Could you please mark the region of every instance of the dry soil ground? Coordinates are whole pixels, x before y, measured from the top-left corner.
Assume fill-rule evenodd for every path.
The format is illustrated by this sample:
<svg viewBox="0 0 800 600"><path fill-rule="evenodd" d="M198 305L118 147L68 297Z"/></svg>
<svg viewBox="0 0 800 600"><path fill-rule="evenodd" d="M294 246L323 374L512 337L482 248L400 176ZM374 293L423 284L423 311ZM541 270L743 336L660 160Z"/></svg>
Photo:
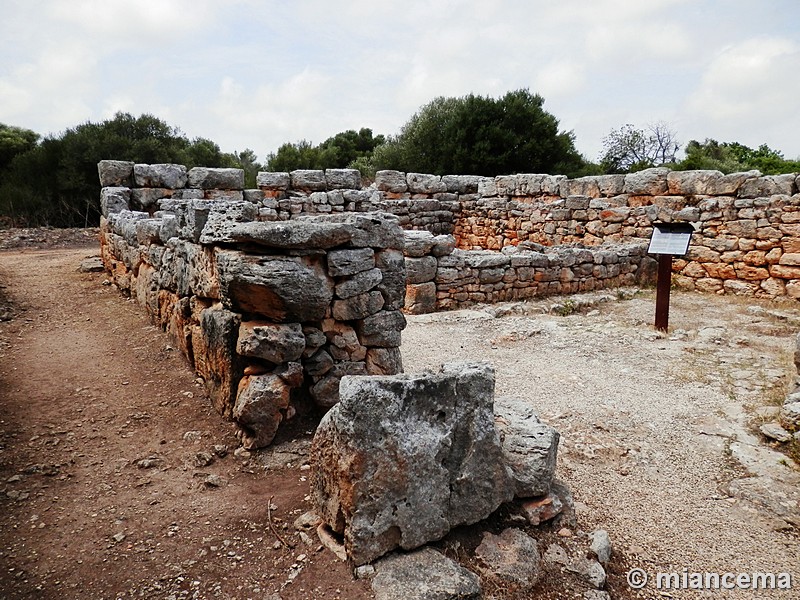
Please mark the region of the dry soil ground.
<svg viewBox="0 0 800 600"><path fill-rule="evenodd" d="M315 541L306 546L291 523L309 509L306 452L314 422L296 424L300 439L249 456L238 452L234 431L211 410L198 383L164 334L149 324L141 310L103 282L103 273L78 273L80 260L97 252L93 240L82 233L75 238L84 247L41 250L28 238L5 244L14 248L0 251L0 320L0 367L0 598L200 598L371 599L369 584L353 580L347 567ZM630 299L594 297L595 307L562 318L543 313L554 300L410 317L402 347L406 371L416 371L452 360L490 360L497 370L497 394L523 396L539 407L542 417L563 433L558 473L574 491L581 530L608 529L616 551L609 585L613 598L697 598L697 591L629 590L623 576L633 566L647 571L792 572L795 590L715 592L718 598L798 598L800 571L797 512L798 472L794 462L773 451L752 429L781 400L795 373L790 359L800 322L795 307L690 294L674 294L670 337L652 332L653 293L646 291ZM542 595L551 598L581 597L576 588L561 591L552 576Z"/></svg>

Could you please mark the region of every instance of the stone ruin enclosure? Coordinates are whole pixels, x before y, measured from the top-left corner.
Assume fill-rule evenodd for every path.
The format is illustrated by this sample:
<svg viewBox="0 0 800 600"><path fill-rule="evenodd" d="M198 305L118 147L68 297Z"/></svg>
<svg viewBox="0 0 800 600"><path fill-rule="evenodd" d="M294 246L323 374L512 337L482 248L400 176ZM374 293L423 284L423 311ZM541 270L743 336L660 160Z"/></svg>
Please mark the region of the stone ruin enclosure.
<svg viewBox="0 0 800 600"><path fill-rule="evenodd" d="M283 422L316 406L327 410L312 446L314 496L325 523L343 537L348 556L357 564L367 563L395 548L411 549L443 536L454 526L478 522L512 498L543 498L551 492L559 434L538 420L527 402L494 398L494 376L489 365L446 365L440 373L404 376L399 348L406 313L422 313L488 303L654 282L656 262L645 253L653 222L690 221L698 228L687 256L674 262L674 283L690 290L800 299L800 197L796 175L762 177L759 173L671 172L665 169L577 179L546 175L518 175L490 178L378 172L374 185L363 188L358 171L345 169L258 174L258 189L245 190L243 171L103 161L98 165L102 189L101 258L114 284L137 301L172 338L202 379L216 411L236 424L244 448L269 446Z"/></svg>

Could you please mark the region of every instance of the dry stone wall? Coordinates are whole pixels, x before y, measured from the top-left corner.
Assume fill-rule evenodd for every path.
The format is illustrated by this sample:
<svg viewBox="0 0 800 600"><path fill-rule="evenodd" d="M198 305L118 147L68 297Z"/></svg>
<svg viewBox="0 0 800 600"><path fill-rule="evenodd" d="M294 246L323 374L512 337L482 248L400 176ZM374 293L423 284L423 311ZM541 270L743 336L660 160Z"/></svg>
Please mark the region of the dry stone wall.
<svg viewBox="0 0 800 600"><path fill-rule="evenodd" d="M302 216L286 222L261 221L259 205L244 195L242 171L233 169L186 169L179 165L142 165L104 160L99 167L102 191L101 257L116 286L130 294L173 339L203 378L215 408L238 425L244 447L251 448L269 445L281 423L313 403L328 408L338 401L339 380L346 375L389 375L401 372L400 333L406 324L401 310L405 288L402 229L397 218L380 212Z"/></svg>
<svg viewBox="0 0 800 600"><path fill-rule="evenodd" d="M674 282L681 287L705 292L728 293L774 298L781 297L800 298L800 178L795 174L763 176L757 171L724 175L717 171L695 171L673 172L663 167L626 175L611 175L568 179L562 176L524 174L480 179L477 197L462 201L454 232L459 248L498 250L528 241L549 246L576 243L591 246L648 240L654 222L691 222L697 227L688 256L674 263Z"/></svg>

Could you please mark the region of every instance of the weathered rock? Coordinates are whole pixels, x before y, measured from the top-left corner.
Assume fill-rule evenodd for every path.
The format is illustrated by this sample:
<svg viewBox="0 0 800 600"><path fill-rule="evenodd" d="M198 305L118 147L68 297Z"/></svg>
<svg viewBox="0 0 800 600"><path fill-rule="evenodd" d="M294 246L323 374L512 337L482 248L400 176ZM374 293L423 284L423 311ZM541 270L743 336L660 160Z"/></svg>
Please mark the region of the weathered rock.
<svg viewBox="0 0 800 600"><path fill-rule="evenodd" d="M668 189L668 193L672 195L707 195L714 194L719 180L723 176L722 172L715 170L688 170L686 171L679 171L669 172L667 176Z"/></svg>
<svg viewBox="0 0 800 600"><path fill-rule="evenodd" d="M355 169L327 169L325 172L325 180L327 185L327 189L331 190L338 189L361 189L361 175L359 170Z"/></svg>
<svg viewBox="0 0 800 600"><path fill-rule="evenodd" d="M412 549L443 536L454 526L473 523L487 516L513 495L512 483L505 467L492 413L494 375L488 364L448 364L439 373L385 377L346 377L340 382L340 402L324 417L317 430L311 450L313 496L321 516L336 532L343 534L348 554L357 565L369 562L397 547Z"/></svg>
<svg viewBox="0 0 800 600"><path fill-rule="evenodd" d="M376 600L480 600L481 596L480 582L477 576L440 553L430 548L425 548L409 554L395 554L378 561L374 566L377 573L371 581Z"/></svg>
<svg viewBox="0 0 800 600"><path fill-rule="evenodd" d="M453 252L456 246L456 241L454 236L450 235L438 235L434 237L434 244L430 251L433 256L438 257L449 255Z"/></svg>
<svg viewBox="0 0 800 600"><path fill-rule="evenodd" d="M475 556L486 568L489 577L498 579L522 590L529 589L536 584L540 576L540 557L536 540L517 529L506 529L499 535L494 535L488 532L484 533L481 544L476 549Z"/></svg>
<svg viewBox="0 0 800 600"><path fill-rule="evenodd" d="M211 202L207 203L208 211L199 239L200 244L211 245L222 243L230 243L238 241L233 235L235 230L244 224L258 225L250 223L258 219L258 207L252 203L243 200L232 202ZM271 226L267 223L266 227Z"/></svg>
<svg viewBox="0 0 800 600"><path fill-rule="evenodd" d="M523 400L515 398L501 397L496 399L494 409L497 416L497 426L503 449L504 458L513 475L515 486L515 496L524 498L544 495L549 492L556 466L557 451L560 436L557 431L540 421L534 411L532 406Z"/></svg>
<svg viewBox="0 0 800 600"><path fill-rule="evenodd" d="M316 191L325 191L327 186L324 170L295 170L290 173L291 185L295 190Z"/></svg>
<svg viewBox="0 0 800 600"><path fill-rule="evenodd" d="M241 321L240 315L216 306L201 311L200 319L199 335L191 335L196 372L204 379L207 392L215 409L224 416L231 418L236 399L238 384L242 376L242 366L235 350Z"/></svg>
<svg viewBox="0 0 800 600"><path fill-rule="evenodd" d="M796 431L800 428L800 401L797 401L784 404L781 410L781 420L784 427L789 430Z"/></svg>
<svg viewBox="0 0 800 600"><path fill-rule="evenodd" d="M404 315L398 311L382 310L358 322L356 328L361 343L366 346L388 348L399 347L401 339L401 332L406 326L406 320Z"/></svg>
<svg viewBox="0 0 800 600"><path fill-rule="evenodd" d="M334 367L334 362L331 356L326 350L323 349L318 351L304 362L304 369L310 376L320 377L329 372Z"/></svg>
<svg viewBox="0 0 800 600"><path fill-rule="evenodd" d="M380 212L368 212L366 213L349 213L319 214L311 216L300 216L295 220L302 221L311 220L322 223L346 223L353 226L353 236L349 245L355 248L384 248L403 249L403 231L398 217L394 215Z"/></svg>
<svg viewBox="0 0 800 600"><path fill-rule="evenodd" d="M393 193L402 193L408 191L408 186L405 174L399 171L387 170L381 170L376 172L375 177L375 186L377 190Z"/></svg>
<svg viewBox="0 0 800 600"><path fill-rule="evenodd" d="M335 362L329 372L311 387L310 394L315 403L319 406L325 408L329 408L337 404L340 399L340 384L341 380L344 376L351 375L358 376L367 375L366 364L361 361L343 361L341 362Z"/></svg>
<svg viewBox="0 0 800 600"><path fill-rule="evenodd" d="M403 372L402 361L402 357L399 348L369 348L366 353L366 370L369 375L395 375Z"/></svg>
<svg viewBox="0 0 800 600"><path fill-rule="evenodd" d="M375 268L375 262L374 251L370 248L360 248L358 249L350 249L334 250L328 253L327 257L328 271L331 276L347 276Z"/></svg>
<svg viewBox="0 0 800 600"><path fill-rule="evenodd" d="M418 258L429 254L436 243L433 234L427 231L421 231L411 230L404 232L404 254L409 257Z"/></svg>
<svg viewBox="0 0 800 600"><path fill-rule="evenodd" d="M133 175L134 163L129 161L101 160L98 164L98 171L101 187L130 187L133 182Z"/></svg>
<svg viewBox="0 0 800 600"><path fill-rule="evenodd" d="M196 167L189 170L187 187L191 188L207 190L217 189L224 190L240 190L244 189L244 172L242 169L230 168L218 168Z"/></svg>
<svg viewBox="0 0 800 600"><path fill-rule="evenodd" d="M247 449L261 448L270 444L273 439L289 405L291 387L280 377L274 373L254 376L244 376L239 383L237 398L232 414L234 420L241 429L242 446Z"/></svg>
<svg viewBox="0 0 800 600"><path fill-rule="evenodd" d="M301 356L305 347L305 337L300 323L278 324L265 321L246 321L240 325L237 346L237 351L240 355L261 358L273 363L278 364L298 360Z"/></svg>
<svg viewBox="0 0 800 600"><path fill-rule="evenodd" d="M627 194L646 195L656 196L668 193L668 184L667 179L670 169L660 167L647 169L633 173L626 174L625 177L623 192Z"/></svg>
<svg viewBox="0 0 800 600"><path fill-rule="evenodd" d="M427 174L415 173L407 173L406 178L408 189L411 193L428 194L442 193L447 191L447 185L441 181L441 176Z"/></svg>
<svg viewBox="0 0 800 600"><path fill-rule="evenodd" d="M119 213L130 208L130 189L126 187L104 187L101 191L101 211L103 216L107 218L110 214Z"/></svg>
<svg viewBox="0 0 800 600"><path fill-rule="evenodd" d="M784 443L791 441L793 435L785 429L778 423L767 423L760 426L760 430L763 435L769 439Z"/></svg>
<svg viewBox="0 0 800 600"><path fill-rule="evenodd" d="M255 256L233 251L218 251L217 256L217 271L219 276L221 297L225 305L241 312L261 314L276 322L299 322L318 321L323 318L333 298L333 281L326 275L319 257Z"/></svg>
<svg viewBox="0 0 800 600"><path fill-rule="evenodd" d="M436 284L432 282L418 284L411 284L406 287L405 304L405 310L411 314L424 314L436 311Z"/></svg>
<svg viewBox="0 0 800 600"><path fill-rule="evenodd" d="M334 319L341 321L348 321L364 319L380 311L384 304L383 296L379 291L375 291L364 293L345 299L334 300L332 312Z"/></svg>
<svg viewBox="0 0 800 600"><path fill-rule="evenodd" d="M522 513L531 525L535 526L553 519L560 514L563 509L563 503L559 497L551 492L545 496L524 501L521 505Z"/></svg>
<svg viewBox="0 0 800 600"><path fill-rule="evenodd" d="M433 281L436 275L438 263L435 257L431 256L426 256L418 258L407 258L405 262L406 266L407 282L411 284L418 284Z"/></svg>
<svg viewBox="0 0 800 600"><path fill-rule="evenodd" d="M376 267L382 271L382 280L377 289L382 293L384 300L384 307L388 310L399 310L405 305L406 285L405 259L401 251L394 249L385 249L376 253Z"/></svg>
<svg viewBox="0 0 800 600"><path fill-rule="evenodd" d="M603 529L594 530L589 536L590 542L590 552L602 565L606 565L610 559L612 551L612 547L609 534Z"/></svg>
<svg viewBox="0 0 800 600"><path fill-rule="evenodd" d="M257 172L256 184L260 189L279 190L286 190L290 184L290 174L287 172Z"/></svg>
<svg viewBox="0 0 800 600"><path fill-rule="evenodd" d="M248 242L271 248L294 249L327 249L345 244L352 239L353 227L345 223L317 223L305 221L286 221L282 222L260 222L238 223L229 228L228 237L235 242Z"/></svg>
<svg viewBox="0 0 800 600"><path fill-rule="evenodd" d="M601 589L605 586L606 580L606 574L605 570L599 562L582 557L566 565L567 570L573 573L597 589Z"/></svg>
<svg viewBox="0 0 800 600"><path fill-rule="evenodd" d="M185 187L188 177L187 171L185 165L171 164L136 164L133 168L135 184L140 187L176 189Z"/></svg>
<svg viewBox="0 0 800 600"><path fill-rule="evenodd" d="M586 590L583 595L583 600L613 600L608 592L600 590Z"/></svg>
<svg viewBox="0 0 800 600"><path fill-rule="evenodd" d="M372 269L360 272L347 279L336 284L335 291L337 297L344 299L368 292L380 284L383 278L383 274L379 268Z"/></svg>
<svg viewBox="0 0 800 600"><path fill-rule="evenodd" d="M82 260L78 269L82 272L86 273L99 272L103 272L105 268L101 258L99 257L93 257Z"/></svg>

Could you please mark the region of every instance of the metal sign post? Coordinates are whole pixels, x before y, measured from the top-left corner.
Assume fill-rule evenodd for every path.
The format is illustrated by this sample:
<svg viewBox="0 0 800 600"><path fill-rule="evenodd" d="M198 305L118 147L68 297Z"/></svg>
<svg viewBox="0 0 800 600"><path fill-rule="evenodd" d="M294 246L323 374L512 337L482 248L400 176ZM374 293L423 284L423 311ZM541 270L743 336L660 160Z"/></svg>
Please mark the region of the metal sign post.
<svg viewBox="0 0 800 600"><path fill-rule="evenodd" d="M656 330L667 332L669 319L669 304L671 284L672 260L674 256L682 256L687 253L694 227L688 223L653 223L653 231L648 249L648 254L656 254L658 258L655 323Z"/></svg>

